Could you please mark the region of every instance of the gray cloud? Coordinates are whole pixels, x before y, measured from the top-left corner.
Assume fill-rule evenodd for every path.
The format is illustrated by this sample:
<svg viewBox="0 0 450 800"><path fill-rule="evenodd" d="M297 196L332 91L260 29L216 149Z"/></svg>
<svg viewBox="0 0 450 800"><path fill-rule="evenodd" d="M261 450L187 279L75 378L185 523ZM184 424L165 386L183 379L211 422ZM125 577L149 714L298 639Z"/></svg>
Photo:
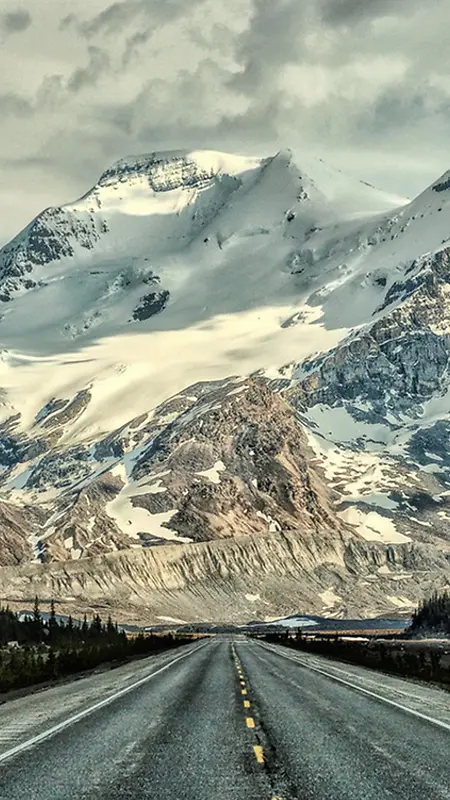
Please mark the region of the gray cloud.
<svg viewBox="0 0 450 800"><path fill-rule="evenodd" d="M92 46L88 46L88 55L89 57L87 66L77 68L71 75L67 83L67 91L76 93L87 87L95 85L99 79L110 67L110 58L106 52L100 48Z"/></svg>
<svg viewBox="0 0 450 800"><path fill-rule="evenodd" d="M27 29L31 24L32 19L30 13L25 10L18 10L7 13L0 14L0 27L4 33L8 35L10 34L19 33Z"/></svg>
<svg viewBox="0 0 450 800"><path fill-rule="evenodd" d="M132 20L139 14L145 12L145 3L140 0L124 0L124 2L117 2L108 7L88 21L81 23L79 27L81 32L88 38L100 33L111 34L115 32L124 25L128 24Z"/></svg>
<svg viewBox="0 0 450 800"><path fill-rule="evenodd" d="M125 48L122 60L123 65L127 66L134 55L139 52L140 47L149 41L153 34L153 28L147 27L136 32L126 40Z"/></svg>
<svg viewBox="0 0 450 800"><path fill-rule="evenodd" d="M152 25L159 25L169 21L186 12L186 4L184 0L134 0L122 0L122 2L116 2L106 7L100 12L89 19L81 19L74 14L67 15L61 22L62 27L75 26L84 37L89 38L99 35L110 35L122 30L140 16L151 21ZM191 2L189 6L193 7L197 3Z"/></svg>
<svg viewBox="0 0 450 800"><path fill-rule="evenodd" d="M378 16L399 16L405 13L411 13L411 9L414 5L415 0L373 0L324 0L321 10L322 21L333 26L357 24L361 22L365 22Z"/></svg>
<svg viewBox="0 0 450 800"><path fill-rule="evenodd" d="M243 32L236 42L235 56L242 69L232 79L232 85L241 90L251 92L259 88L261 82L267 80L271 84L278 68L292 60L296 60L302 55L301 32L307 4L301 4L294 0L280 0L276 3L271 0L255 0L253 11L248 29Z"/></svg>
<svg viewBox="0 0 450 800"><path fill-rule="evenodd" d="M151 40L158 26L174 21L186 11L185 0L167 0L163 3L158 0L148 0L144 3L138 0L134 4L134 10L127 0L126 5L126 11L130 19L139 14L143 15L150 24L146 24L143 28L136 31L126 39L122 62L125 67L138 54L143 46ZM115 10L114 14L119 16L125 13L121 8L126 3L121 3L109 8ZM205 2L205 0L190 0L190 6L191 10ZM112 21L109 16L108 23L108 28Z"/></svg>
<svg viewBox="0 0 450 800"><path fill-rule="evenodd" d="M74 13L70 13L62 18L59 23L58 28L59 31L63 31L72 27L76 27L78 23L77 17Z"/></svg>
<svg viewBox="0 0 450 800"><path fill-rule="evenodd" d="M13 93L7 93L3 94L0 94L0 113L3 118L11 116L18 118L26 117L32 114L33 108L30 102L20 95Z"/></svg>

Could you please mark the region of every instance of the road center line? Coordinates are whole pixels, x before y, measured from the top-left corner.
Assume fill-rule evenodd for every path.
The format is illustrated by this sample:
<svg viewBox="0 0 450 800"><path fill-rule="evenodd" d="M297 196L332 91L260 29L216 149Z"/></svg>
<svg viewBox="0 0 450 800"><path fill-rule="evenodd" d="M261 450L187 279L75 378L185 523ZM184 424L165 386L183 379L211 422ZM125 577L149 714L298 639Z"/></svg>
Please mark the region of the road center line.
<svg viewBox="0 0 450 800"><path fill-rule="evenodd" d="M316 672L330 679L345 685L361 693L383 702L404 712L428 722L450 732L450 724L441 721L389 699L377 693L352 683L352 682L329 673L317 667L308 664L297 658L293 658L290 656L272 648L262 645L266 649L309 670Z"/></svg>
<svg viewBox="0 0 450 800"><path fill-rule="evenodd" d="M120 690L114 694L77 713L37 735L1 754L0 755L0 764L50 737L89 715L95 711L104 707L149 681L153 678L162 673L181 660L197 652L208 644L208 643L199 646L185 654L179 656L149 675L126 687Z"/></svg>
<svg viewBox="0 0 450 800"><path fill-rule="evenodd" d="M253 747L255 756L258 763L264 764L265 758L264 760L264 755L263 748L259 745L254 745Z"/></svg>

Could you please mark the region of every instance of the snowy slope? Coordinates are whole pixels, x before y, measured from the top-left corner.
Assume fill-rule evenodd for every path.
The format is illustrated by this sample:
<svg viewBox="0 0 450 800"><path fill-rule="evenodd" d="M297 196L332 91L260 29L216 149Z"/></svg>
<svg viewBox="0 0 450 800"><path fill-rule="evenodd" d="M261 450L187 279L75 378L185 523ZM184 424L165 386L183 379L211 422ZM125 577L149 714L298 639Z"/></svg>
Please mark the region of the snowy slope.
<svg viewBox="0 0 450 800"><path fill-rule="evenodd" d="M96 186L78 202L45 212L0 252L1 287L10 300L1 307L0 339L5 349L0 370L10 406L22 414L21 426L29 427L41 407L52 397L64 398L93 383L91 405L71 434L75 439L116 427L196 380L270 367L334 345L346 333L346 319L333 326L315 324L313 338L307 333L323 312L316 304L317 292L341 273L341 228L354 230L355 220L339 222L343 207L348 218L351 193L359 217L363 198L369 207L380 205L380 193L325 169L328 182L323 191L293 161L289 151L261 160L203 152L158 154L120 161L103 175ZM108 399L108 416L105 420L104 400ZM315 162L322 174L325 165Z"/></svg>

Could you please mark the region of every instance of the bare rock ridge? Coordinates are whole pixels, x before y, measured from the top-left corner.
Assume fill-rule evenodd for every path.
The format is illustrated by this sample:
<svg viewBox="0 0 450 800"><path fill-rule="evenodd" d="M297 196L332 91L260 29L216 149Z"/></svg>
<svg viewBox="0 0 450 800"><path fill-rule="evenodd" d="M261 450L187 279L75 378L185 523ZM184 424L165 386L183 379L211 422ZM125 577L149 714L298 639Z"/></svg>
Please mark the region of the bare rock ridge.
<svg viewBox="0 0 450 800"><path fill-rule="evenodd" d="M370 608L375 615L385 613L386 605L385 597L393 591L394 581L401 582L405 591L420 594L433 589L433 572L448 575L448 561L425 545L402 545L394 548L352 540L346 542L344 536L331 532L318 538L310 533L275 532L234 537L230 539L185 545L179 548L165 545L157 548L121 551L78 561L40 565L25 565L17 569L6 567L0 571L0 594L12 605L31 605L36 592L46 602L57 596L59 611L80 615L85 609L109 611L124 621L143 623L174 619L188 622L203 621L244 623L253 618L281 617L291 612L293 606L308 609L309 613L324 611L333 616L337 605L345 616L359 616L361 607ZM412 569L420 578L411 582L406 578Z"/></svg>
<svg viewBox="0 0 450 800"><path fill-rule="evenodd" d="M176 151L124 158L105 171L92 189L74 203L46 210L0 251L0 366L3 375L0 402L0 601L28 605L34 594L58 598L62 608L78 613L89 607L108 607L119 617L150 622L165 618L243 622L306 610L332 616L407 613L431 586L450 586L449 321L450 186L447 173L410 203L391 197L306 156L300 168L290 150L262 159L205 151Z"/></svg>

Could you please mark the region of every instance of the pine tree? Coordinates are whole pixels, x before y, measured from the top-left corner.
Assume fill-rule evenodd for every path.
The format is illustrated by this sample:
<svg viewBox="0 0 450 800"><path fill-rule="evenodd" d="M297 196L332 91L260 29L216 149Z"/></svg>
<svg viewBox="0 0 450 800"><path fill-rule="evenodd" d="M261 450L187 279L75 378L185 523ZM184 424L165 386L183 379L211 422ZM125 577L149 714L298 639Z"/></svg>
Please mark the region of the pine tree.
<svg viewBox="0 0 450 800"><path fill-rule="evenodd" d="M34 639L35 642L38 643L42 642L43 638L43 622L40 610L38 596L35 596L34 604L32 620L32 624Z"/></svg>
<svg viewBox="0 0 450 800"><path fill-rule="evenodd" d="M112 640L116 634L116 630L114 624L112 620L111 615L108 616L106 631L107 630L108 639Z"/></svg>
<svg viewBox="0 0 450 800"><path fill-rule="evenodd" d="M59 636L59 628L58 623L56 619L55 606L53 598L51 604L50 614L48 623L49 637L49 643L52 644L58 640Z"/></svg>

